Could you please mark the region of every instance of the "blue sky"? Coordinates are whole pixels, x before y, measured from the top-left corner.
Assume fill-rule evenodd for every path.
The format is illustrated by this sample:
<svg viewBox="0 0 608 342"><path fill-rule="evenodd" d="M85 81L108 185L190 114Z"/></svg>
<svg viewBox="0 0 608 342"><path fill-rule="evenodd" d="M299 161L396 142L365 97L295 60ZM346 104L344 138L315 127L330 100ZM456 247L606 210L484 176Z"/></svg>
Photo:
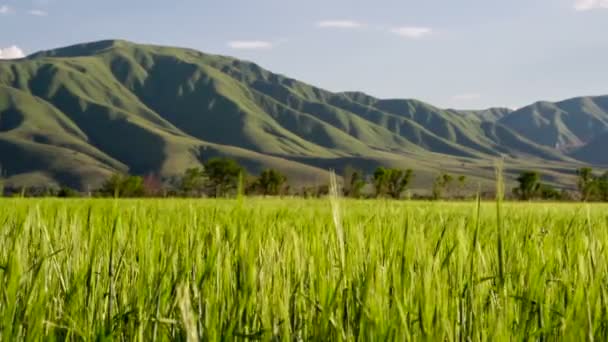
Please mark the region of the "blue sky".
<svg viewBox="0 0 608 342"><path fill-rule="evenodd" d="M0 0L0 58L9 58L37 51L81 42L117 38L145 43L189 47L207 52L229 55L254 61L266 68L333 91L360 90L382 98L417 98L442 107L467 108L483 108L493 106L519 107L537 100L558 100L581 95L608 94L608 0L317 0L17 0Z"/></svg>

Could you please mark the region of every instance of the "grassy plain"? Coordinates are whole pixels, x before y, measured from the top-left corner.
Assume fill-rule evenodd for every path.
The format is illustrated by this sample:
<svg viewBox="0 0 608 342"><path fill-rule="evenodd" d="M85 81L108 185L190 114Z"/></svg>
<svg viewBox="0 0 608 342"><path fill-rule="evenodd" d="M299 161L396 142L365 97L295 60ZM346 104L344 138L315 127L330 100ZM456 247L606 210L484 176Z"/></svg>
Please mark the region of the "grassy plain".
<svg viewBox="0 0 608 342"><path fill-rule="evenodd" d="M463 203L285 199L203 200L44 200L8 199L0 201L0 340L163 340L395 340L470 341L535 340L605 340L608 336L608 206L579 204L504 204L498 216L496 203Z"/></svg>

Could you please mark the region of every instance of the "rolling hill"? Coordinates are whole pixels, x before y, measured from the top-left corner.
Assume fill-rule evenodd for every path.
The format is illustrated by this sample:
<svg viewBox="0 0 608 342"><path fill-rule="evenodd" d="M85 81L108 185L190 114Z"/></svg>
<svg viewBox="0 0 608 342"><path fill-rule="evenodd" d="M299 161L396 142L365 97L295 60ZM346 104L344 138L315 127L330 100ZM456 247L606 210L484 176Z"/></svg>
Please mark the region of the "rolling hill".
<svg viewBox="0 0 608 342"><path fill-rule="evenodd" d="M557 103L540 102L516 111L500 108L477 111L442 109L416 100L398 99L380 99L358 92L333 93L266 70L253 63L187 49L136 44L118 40L107 40L40 52L20 60L0 61L0 164L9 185L21 186L65 184L82 189L95 188L112 173L176 175L210 157L222 155L237 159L253 173L269 166L280 169L297 185L326 182L326 170L351 165L370 172L379 165L413 168L417 173L417 186L424 187L441 171L465 174L483 185L493 182L493 159L504 156L508 176L529 168L542 170L550 182L563 185L571 184L574 170L587 162L600 166L608 161L597 153L608 132L608 97L577 98Z"/></svg>

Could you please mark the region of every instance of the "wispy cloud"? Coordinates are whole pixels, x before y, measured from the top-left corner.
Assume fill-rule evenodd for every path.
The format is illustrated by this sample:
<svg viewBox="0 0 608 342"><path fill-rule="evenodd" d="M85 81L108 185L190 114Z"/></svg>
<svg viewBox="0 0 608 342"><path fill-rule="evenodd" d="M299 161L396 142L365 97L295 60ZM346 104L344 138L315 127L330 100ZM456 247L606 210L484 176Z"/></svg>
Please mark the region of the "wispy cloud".
<svg viewBox="0 0 608 342"><path fill-rule="evenodd" d="M25 55L23 51L17 46L9 46L11 47L4 48L0 48L0 59L5 59L3 60L10 59L16 59L25 57Z"/></svg>
<svg viewBox="0 0 608 342"><path fill-rule="evenodd" d="M0 15L8 14L13 13L13 9L10 7L6 5L0 5Z"/></svg>
<svg viewBox="0 0 608 342"><path fill-rule="evenodd" d="M608 9L608 0L575 0L574 7L575 11L587 11L591 10L605 8L603 9Z"/></svg>
<svg viewBox="0 0 608 342"><path fill-rule="evenodd" d="M272 42L257 40L245 41L247 40L241 40L239 41L232 41L228 42L227 46L233 49L253 50L257 50L272 49L274 45Z"/></svg>
<svg viewBox="0 0 608 342"><path fill-rule="evenodd" d="M28 11L28 14L35 16L46 16L49 14L45 11L39 10L32 10Z"/></svg>
<svg viewBox="0 0 608 342"><path fill-rule="evenodd" d="M478 100L481 99L482 95L479 93L463 93L465 94L460 94L452 96L451 99L454 101L461 101L461 102Z"/></svg>
<svg viewBox="0 0 608 342"><path fill-rule="evenodd" d="M322 28L327 28L348 29L353 29L360 28L366 25L357 21L351 20L324 20L326 21L321 21L316 24L317 27Z"/></svg>
<svg viewBox="0 0 608 342"><path fill-rule="evenodd" d="M433 33L433 29L426 27L419 27L409 26L407 27L397 27L390 30L391 33L398 35L405 38L414 39L419 39L429 35Z"/></svg>

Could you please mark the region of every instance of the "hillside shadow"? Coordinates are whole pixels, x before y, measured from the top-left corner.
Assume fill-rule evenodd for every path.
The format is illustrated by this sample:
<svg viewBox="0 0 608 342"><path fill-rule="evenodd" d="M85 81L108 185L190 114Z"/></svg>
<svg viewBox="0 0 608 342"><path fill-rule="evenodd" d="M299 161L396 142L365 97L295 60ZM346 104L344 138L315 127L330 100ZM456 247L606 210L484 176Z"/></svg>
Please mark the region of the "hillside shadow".
<svg viewBox="0 0 608 342"><path fill-rule="evenodd" d="M24 117L22 113L12 108L4 111L0 111L0 132L7 132L17 128L23 123Z"/></svg>

